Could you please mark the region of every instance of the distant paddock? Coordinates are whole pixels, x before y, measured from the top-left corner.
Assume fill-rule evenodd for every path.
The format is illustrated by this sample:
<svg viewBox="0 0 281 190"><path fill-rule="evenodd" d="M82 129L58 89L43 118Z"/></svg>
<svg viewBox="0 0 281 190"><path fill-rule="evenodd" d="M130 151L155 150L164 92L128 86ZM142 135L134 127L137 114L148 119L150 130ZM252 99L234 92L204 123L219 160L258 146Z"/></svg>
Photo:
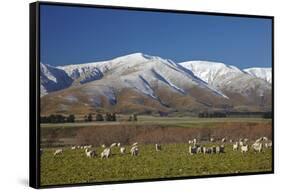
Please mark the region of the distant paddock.
<svg viewBox="0 0 281 190"><path fill-rule="evenodd" d="M270 140L272 137L272 124L271 120L250 120L244 119L240 120L228 120L224 119L220 120L217 119L213 120L195 120L193 122L185 123L180 120L169 121L168 119L160 122L152 120L141 121L141 117L139 122L109 123L104 122L100 125L92 124L88 123L84 125L80 123L80 124L74 127L71 126L76 124L52 125L53 124L46 125L42 125L41 130L41 147L51 147L75 145L83 145L90 144L96 146L100 146L102 143L108 145L114 142L119 142L123 144L130 144L134 142L138 142L143 144L158 143L185 143L189 140L195 138L201 141L207 141L212 137L216 139L220 139L225 136L228 139L238 140L240 138L246 138L253 140L266 135Z"/></svg>

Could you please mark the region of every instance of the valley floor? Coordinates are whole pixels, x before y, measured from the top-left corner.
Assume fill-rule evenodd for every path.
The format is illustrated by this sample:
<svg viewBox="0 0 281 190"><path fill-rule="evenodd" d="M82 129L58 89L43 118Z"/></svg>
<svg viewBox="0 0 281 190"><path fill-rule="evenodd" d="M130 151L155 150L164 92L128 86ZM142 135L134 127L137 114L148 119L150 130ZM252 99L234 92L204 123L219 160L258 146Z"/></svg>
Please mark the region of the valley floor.
<svg viewBox="0 0 281 190"><path fill-rule="evenodd" d="M260 153L255 153L251 148L250 152L243 154L239 151L232 151L232 144L230 140L237 141L241 138L248 138L251 145L256 138L265 137L272 140L272 123L271 119L252 118L214 118L176 117L161 117L139 116L138 121L132 122L125 121L113 122L66 123L62 124L42 124L40 129L41 133L41 147L43 151L41 158L41 185L45 186L50 185L103 182L129 180L153 179L177 177L186 177L212 175L263 172L272 172L272 149L265 149ZM205 155L201 154L192 155L188 154L188 141L196 138L201 143L211 146L209 141L212 136L216 141L211 145L220 145L222 137L227 139L225 150L226 153ZM101 159L100 154L102 151L101 144L108 146L114 142L120 142L122 146L126 146L127 152L125 155L121 155L117 147L113 148L113 156L108 159ZM85 150L81 149L71 150L70 146L77 146L80 145L92 145L99 155L93 158L86 157ZM138 157L132 157L129 153L130 145L138 141L140 152ZM53 156L54 150L62 148L64 153L55 157ZM163 150L159 152L155 152L155 143L161 143Z"/></svg>
<svg viewBox="0 0 281 190"><path fill-rule="evenodd" d="M239 151L232 151L232 146L226 145L226 153L205 155L204 154L188 155L188 144L167 144L162 146L163 150L159 152L155 151L154 145L139 145L140 152L139 156L133 157L128 153L122 156L116 146L113 150L113 156L108 159L101 159L99 156L103 148L97 148L98 157L90 158L86 157L84 149L70 150L70 148L65 148L63 154L53 157L54 149L50 148L44 150L41 160L41 186L52 185L82 183L107 182L111 181L130 180L151 179L177 177L185 177L224 174L230 174L260 172L268 172L272 171L272 153L271 149L265 149L260 153L256 153L252 150L244 154ZM127 145L126 149L131 149Z"/></svg>

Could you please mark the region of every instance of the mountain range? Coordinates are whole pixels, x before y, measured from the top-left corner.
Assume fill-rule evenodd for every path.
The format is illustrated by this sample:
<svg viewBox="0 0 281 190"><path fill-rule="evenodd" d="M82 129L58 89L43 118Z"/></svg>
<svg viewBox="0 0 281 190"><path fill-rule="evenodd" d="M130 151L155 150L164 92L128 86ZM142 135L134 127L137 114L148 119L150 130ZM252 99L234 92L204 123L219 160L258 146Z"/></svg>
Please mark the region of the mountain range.
<svg viewBox="0 0 281 190"><path fill-rule="evenodd" d="M155 113L160 111L167 112L198 112L206 110L249 111L264 111L271 110L272 99L271 92L271 68L251 68L243 70L233 66L222 63L205 61L192 61L177 63L170 60L155 56L146 55L141 53L134 53L106 61L72 65L60 66L56 67L41 63L40 65L41 71L40 75L41 89L41 114L64 113L73 113L82 114L90 112L103 111L112 111L120 113Z"/></svg>

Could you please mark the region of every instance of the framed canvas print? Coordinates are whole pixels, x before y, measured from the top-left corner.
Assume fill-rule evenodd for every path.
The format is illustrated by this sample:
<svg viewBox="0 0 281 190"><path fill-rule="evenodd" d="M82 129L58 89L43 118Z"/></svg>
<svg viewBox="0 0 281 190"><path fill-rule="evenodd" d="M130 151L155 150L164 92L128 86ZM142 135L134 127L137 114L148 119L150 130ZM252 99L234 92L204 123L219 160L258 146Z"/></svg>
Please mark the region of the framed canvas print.
<svg viewBox="0 0 281 190"><path fill-rule="evenodd" d="M45 2L30 3L30 185L35 188L135 182L260 174L274 173L273 154L274 140L273 83L274 59L273 16L248 15L170 10Z"/></svg>

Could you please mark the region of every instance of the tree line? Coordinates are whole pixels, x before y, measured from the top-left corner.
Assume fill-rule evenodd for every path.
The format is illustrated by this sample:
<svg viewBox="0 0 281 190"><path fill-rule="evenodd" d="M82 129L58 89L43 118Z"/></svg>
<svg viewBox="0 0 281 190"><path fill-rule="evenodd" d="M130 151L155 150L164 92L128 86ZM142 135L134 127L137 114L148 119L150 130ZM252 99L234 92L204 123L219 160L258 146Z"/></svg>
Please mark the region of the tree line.
<svg viewBox="0 0 281 190"><path fill-rule="evenodd" d="M64 116L59 114L53 115L53 114L49 116L41 116L40 118L40 122L43 123L71 123L75 122L75 115L73 114L68 115L70 116Z"/></svg>
<svg viewBox="0 0 281 190"><path fill-rule="evenodd" d="M200 112L198 115L199 118L211 118L215 117L218 118L227 117L227 114L223 112Z"/></svg>
<svg viewBox="0 0 281 190"><path fill-rule="evenodd" d="M98 114L95 114L95 121L114 121L118 120L116 118L116 113L107 113L104 115L100 113L96 113ZM84 121L86 122L90 122L94 120L93 117L92 113L84 116Z"/></svg>
<svg viewBox="0 0 281 190"><path fill-rule="evenodd" d="M60 114L51 114L53 115L45 116L41 116L40 118L40 122L43 123L72 123L76 121L76 118L74 114L70 114L69 116L65 116ZM94 114L88 113L90 114L85 115L83 119L85 122L98 121L116 121L116 113L107 113L104 115L100 113L95 114L95 119L93 115Z"/></svg>
<svg viewBox="0 0 281 190"><path fill-rule="evenodd" d="M272 118L272 112L200 112L199 114L198 112L198 117L201 118L212 118L231 117L253 117L268 118Z"/></svg>

